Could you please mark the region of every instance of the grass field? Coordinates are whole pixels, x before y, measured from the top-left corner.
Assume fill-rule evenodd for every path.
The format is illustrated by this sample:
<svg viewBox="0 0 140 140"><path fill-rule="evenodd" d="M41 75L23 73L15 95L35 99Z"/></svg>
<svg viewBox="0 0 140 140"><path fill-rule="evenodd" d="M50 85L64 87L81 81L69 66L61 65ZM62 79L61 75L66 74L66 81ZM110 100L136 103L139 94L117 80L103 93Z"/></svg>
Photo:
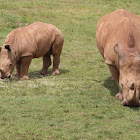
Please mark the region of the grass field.
<svg viewBox="0 0 140 140"><path fill-rule="evenodd" d="M111 75L107 66L101 56L96 45L96 28L98 20L103 16L117 9L125 9L138 15L140 15L140 0L29 0L0 0L0 44L2 47L6 36L9 32L18 27L18 22L22 22L22 26L38 21L54 24L57 27L62 31L65 40L61 60L60 69L61 75L57 76L42 76L38 75L38 71L40 71L42 67L42 58L36 59L33 60L29 70L29 74L30 80L24 81L20 81L17 79L7 80L9 79L0 80L0 140L70 140L113 140L117 139L122 140L136 140L140 139L140 112L139 108L135 108L123 107L120 101L116 100L114 96L118 92L118 88L117 84L109 79ZM52 67L51 66L49 70L50 72Z"/></svg>

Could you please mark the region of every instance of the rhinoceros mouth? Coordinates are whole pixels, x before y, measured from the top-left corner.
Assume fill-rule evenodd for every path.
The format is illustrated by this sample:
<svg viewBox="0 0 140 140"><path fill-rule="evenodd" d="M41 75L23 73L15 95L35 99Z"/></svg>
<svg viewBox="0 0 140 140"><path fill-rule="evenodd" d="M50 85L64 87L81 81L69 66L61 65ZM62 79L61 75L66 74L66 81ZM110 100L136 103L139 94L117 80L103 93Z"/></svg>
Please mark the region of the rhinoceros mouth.
<svg viewBox="0 0 140 140"><path fill-rule="evenodd" d="M1 74L1 78L0 76L1 79L7 78L11 78L11 74L8 74L4 75L6 74Z"/></svg>
<svg viewBox="0 0 140 140"><path fill-rule="evenodd" d="M140 107L140 101L136 103L137 102L129 102L131 103L123 101L122 104L123 106L134 107Z"/></svg>

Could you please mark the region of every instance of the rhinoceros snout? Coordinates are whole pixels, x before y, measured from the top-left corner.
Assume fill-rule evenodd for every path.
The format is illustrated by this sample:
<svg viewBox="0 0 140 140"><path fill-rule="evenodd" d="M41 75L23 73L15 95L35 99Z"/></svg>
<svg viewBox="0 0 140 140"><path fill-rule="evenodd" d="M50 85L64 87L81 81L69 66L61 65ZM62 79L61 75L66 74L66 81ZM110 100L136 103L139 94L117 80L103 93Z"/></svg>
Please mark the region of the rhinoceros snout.
<svg viewBox="0 0 140 140"><path fill-rule="evenodd" d="M7 78L11 78L10 74Z"/></svg>
<svg viewBox="0 0 140 140"><path fill-rule="evenodd" d="M1 77L0 78L2 79L7 78L11 78L11 74L5 74L1 73Z"/></svg>
<svg viewBox="0 0 140 140"><path fill-rule="evenodd" d="M4 77L7 78L11 78L11 74L8 74Z"/></svg>
<svg viewBox="0 0 140 140"><path fill-rule="evenodd" d="M127 106L126 102L123 101L122 104L123 106Z"/></svg>

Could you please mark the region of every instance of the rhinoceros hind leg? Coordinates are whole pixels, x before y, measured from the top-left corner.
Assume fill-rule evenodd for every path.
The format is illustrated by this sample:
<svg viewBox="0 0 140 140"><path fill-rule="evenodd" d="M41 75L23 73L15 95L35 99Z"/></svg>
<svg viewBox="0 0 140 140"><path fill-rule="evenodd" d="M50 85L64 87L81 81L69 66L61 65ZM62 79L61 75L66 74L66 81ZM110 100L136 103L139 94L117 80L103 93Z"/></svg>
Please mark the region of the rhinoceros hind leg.
<svg viewBox="0 0 140 140"><path fill-rule="evenodd" d="M53 68L51 74L54 75L59 75L60 73L59 69L60 59L60 55L62 50L63 44L64 39L63 38L62 36L60 36L56 37L56 38L52 48L53 62Z"/></svg>
<svg viewBox="0 0 140 140"><path fill-rule="evenodd" d="M60 71L57 69L53 71L52 70L51 75L60 75Z"/></svg>
<svg viewBox="0 0 140 140"><path fill-rule="evenodd" d="M43 67L40 73L40 74L45 75L49 73L47 72L49 67L51 64L51 58L50 54L47 54L43 56Z"/></svg>
<svg viewBox="0 0 140 140"><path fill-rule="evenodd" d="M20 80L28 80L29 79L28 74L29 65L30 65L32 58L32 56L28 56L21 58L21 62L20 73Z"/></svg>
<svg viewBox="0 0 140 140"><path fill-rule="evenodd" d="M59 69L57 68L59 68L60 60L60 55L59 54L57 55L53 55L53 68L51 74L54 75L59 75L60 73Z"/></svg>

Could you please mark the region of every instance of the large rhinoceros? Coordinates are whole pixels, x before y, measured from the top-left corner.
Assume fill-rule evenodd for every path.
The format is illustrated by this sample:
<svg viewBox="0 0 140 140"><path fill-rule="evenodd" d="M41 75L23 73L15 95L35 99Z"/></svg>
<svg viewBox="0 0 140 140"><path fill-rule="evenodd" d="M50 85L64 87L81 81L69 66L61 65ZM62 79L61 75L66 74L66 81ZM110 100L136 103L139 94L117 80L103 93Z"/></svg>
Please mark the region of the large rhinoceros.
<svg viewBox="0 0 140 140"><path fill-rule="evenodd" d="M28 74L28 69L31 62L32 58L37 58L43 56L43 67L41 71L41 74L47 74L48 69L51 64L51 57L49 56L53 55L53 69L51 73L54 75L56 74L60 74L59 70L58 69L60 61L60 55L62 50L63 42L64 41L63 36L60 30L54 26L53 25L40 22L37 22L25 27L20 27L16 29L15 29L7 35L4 45L0 49L0 57L1 61L0 62L0 66L1 78L10 78L16 64L17 73L16 76L17 76L21 79L29 79Z"/></svg>
<svg viewBox="0 0 140 140"><path fill-rule="evenodd" d="M115 79L119 85L119 92L116 96L117 99L123 100L122 104L128 106L138 106L140 105L139 101L140 93L140 16L133 14L122 9L119 9L103 17L99 20L96 33L96 37L97 45L102 56L105 60L105 63L108 64L113 79Z"/></svg>

